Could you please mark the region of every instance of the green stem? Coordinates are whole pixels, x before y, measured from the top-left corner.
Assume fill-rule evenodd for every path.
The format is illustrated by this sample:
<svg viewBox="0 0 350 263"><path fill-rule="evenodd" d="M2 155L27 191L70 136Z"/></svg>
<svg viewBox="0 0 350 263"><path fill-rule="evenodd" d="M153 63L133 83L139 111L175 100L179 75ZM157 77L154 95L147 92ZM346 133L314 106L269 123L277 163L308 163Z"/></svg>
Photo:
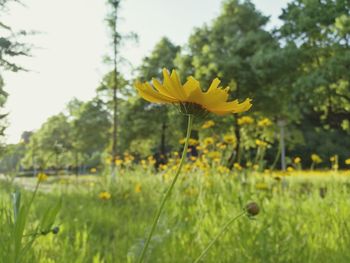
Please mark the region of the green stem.
<svg viewBox="0 0 350 263"><path fill-rule="evenodd" d="M207 252L219 238L220 237L224 234L228 227L236 220L245 214L246 214L246 211L243 212L230 220L230 221L227 222L221 230L202 252L198 258L194 261L192 262L194 263L198 263L204 257Z"/></svg>
<svg viewBox="0 0 350 263"><path fill-rule="evenodd" d="M138 261L138 263L142 263L144 259L149 244L154 232L157 225L165 204L170 195L175 184L179 176L182 167L186 158L188 146L192 128L193 120L193 115L188 115L188 122L187 133L185 143L183 150L181 159L174 178L171 184L167 190L160 204L160 206L156 214L149 234L145 244L142 251L141 255Z"/></svg>

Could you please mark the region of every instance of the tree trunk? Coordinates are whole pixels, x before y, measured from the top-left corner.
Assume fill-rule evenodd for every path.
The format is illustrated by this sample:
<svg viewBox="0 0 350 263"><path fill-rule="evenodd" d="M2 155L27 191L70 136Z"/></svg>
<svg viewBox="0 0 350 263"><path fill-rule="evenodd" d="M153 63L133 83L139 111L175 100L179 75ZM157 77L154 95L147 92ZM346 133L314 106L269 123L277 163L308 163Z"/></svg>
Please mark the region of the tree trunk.
<svg viewBox="0 0 350 263"><path fill-rule="evenodd" d="M117 47L117 40L118 42L117 35L117 13L118 9L119 1L116 1L114 5L114 13L113 34L113 48L114 54L113 60L114 64L113 79L113 121L112 142L112 146L111 171L113 179L116 175L116 165L115 163L117 155L117 146L118 118L117 112L118 108L118 104L117 89L118 85L117 80L117 56L118 52Z"/></svg>
<svg viewBox="0 0 350 263"><path fill-rule="evenodd" d="M78 152L76 152L75 155L75 165L76 167L75 172L77 178L79 174L79 159Z"/></svg>
<svg viewBox="0 0 350 263"><path fill-rule="evenodd" d="M285 131L284 133L285 122L282 120L278 122L278 124L280 127L280 142L281 160L281 170L284 171L286 170L286 163L285 156L286 158L285 147Z"/></svg>
<svg viewBox="0 0 350 263"><path fill-rule="evenodd" d="M234 131L236 139L236 145L229 158L228 163L228 168L231 169L232 169L235 161L239 161L240 157L240 138L241 140L240 132L240 128L238 124L237 117L238 116L236 116L234 124Z"/></svg>
<svg viewBox="0 0 350 263"><path fill-rule="evenodd" d="M160 150L161 154L165 156L166 152L166 144L165 146L166 138L166 122L167 121L163 120L162 125L161 140Z"/></svg>

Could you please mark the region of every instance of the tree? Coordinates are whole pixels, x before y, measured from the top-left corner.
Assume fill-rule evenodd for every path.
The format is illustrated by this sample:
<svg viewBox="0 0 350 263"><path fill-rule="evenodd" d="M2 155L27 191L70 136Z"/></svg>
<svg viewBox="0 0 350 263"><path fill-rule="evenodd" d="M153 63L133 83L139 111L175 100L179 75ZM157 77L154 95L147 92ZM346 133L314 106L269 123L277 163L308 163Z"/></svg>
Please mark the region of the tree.
<svg viewBox="0 0 350 263"><path fill-rule="evenodd" d="M112 58L111 60L109 56L106 60L108 62L112 62L113 66L113 71L108 74L113 79L108 83L113 84L109 87L112 91L112 131L111 160L111 167L112 177L114 177L116 172L116 167L115 162L117 157L118 151L118 107L119 103L118 96L118 91L121 87L118 85L122 82L118 79L120 75L118 72L118 61L123 60L118 53L118 49L122 43L122 38L126 39L131 38L136 39L136 34L131 34L127 36L123 36L119 33L118 22L118 13L120 6L121 0L107 0L107 4L109 8L109 12L107 15L106 19L109 30L110 28L111 40L112 38L111 44L113 51Z"/></svg>
<svg viewBox="0 0 350 263"><path fill-rule="evenodd" d="M285 22L280 29L280 33L283 40L299 47L298 50L300 74L294 83L293 88L298 91L298 100L307 115L312 115L316 114L322 121L330 127L339 128L342 122L350 118L350 98L349 94L350 82L350 77L348 73L350 69L350 3L346 0L325 0L321 1L315 0L308 1L302 0L295 0L289 3L280 18Z"/></svg>
<svg viewBox="0 0 350 263"><path fill-rule="evenodd" d="M0 29L1 33L0 40L0 70L9 70L15 72L19 71L24 70L24 68L12 61L14 60L12 59L20 56L28 56L30 51L30 47L28 45L21 42L21 38L26 36L29 33L25 31L13 32L10 26L5 23L4 21L0 21ZM0 73L0 110L4 107L8 95L4 89L4 82ZM0 132L0 136L3 136L5 129L7 125L5 121L7 114L0 111ZM22 3L17 0L0 0L0 13L6 11L7 7L10 2Z"/></svg>
<svg viewBox="0 0 350 263"><path fill-rule="evenodd" d="M101 158L101 154L107 146L109 141L109 137L107 131L110 126L110 116L108 111L105 107L103 102L99 98L95 98L84 103L77 100L71 101L68 107L70 112L70 121L72 129L71 133L72 139L72 146L71 151L74 152L75 166L78 173L79 160L79 156L83 156L83 162L91 168L99 165Z"/></svg>
<svg viewBox="0 0 350 263"><path fill-rule="evenodd" d="M294 94L293 104L300 109L302 116L302 127L310 145L317 145L325 143L320 137L313 134L323 134L319 129L324 129L335 138L341 138L347 135L340 130L350 118L350 98L349 94L350 84L349 72L350 68L350 2L346 0L307 0L293 0L284 10L280 17L284 23L279 30L281 40L288 46L296 46L298 51L294 53L294 60L298 74L290 86ZM342 139L337 142L333 141L333 145L338 145L340 150L344 144Z"/></svg>
<svg viewBox="0 0 350 263"><path fill-rule="evenodd" d="M267 101L258 99L264 92L264 86L255 71L253 62L256 55L263 50L269 50L278 47L278 44L272 35L264 29L269 19L255 9L254 5L249 1L228 0L223 3L223 9L221 15L213 21L211 25L196 29L189 39L189 47L192 64L195 69L195 76L208 86L209 81L216 77L220 77L222 86L230 86L235 98L252 98L254 102L254 109L258 109L262 110ZM229 166L231 169L235 160L239 161L240 143L240 130L235 117L234 130L237 141L236 147L229 160Z"/></svg>
<svg viewBox="0 0 350 263"><path fill-rule="evenodd" d="M175 68L174 62L177 55L180 51L180 47L175 45L167 38L163 37L156 45L150 55L144 58L140 67L139 68L139 78L143 81L148 81L152 78L162 78L162 69L165 68L171 70ZM169 107L162 105L156 105L158 111L153 112L153 118L158 120L154 127L160 126L160 139L159 148L157 151L159 154L165 156L167 149L166 143L167 141L166 137L169 119ZM143 99L141 103L145 107L146 105ZM145 123L146 126L149 125Z"/></svg>
<svg viewBox="0 0 350 263"><path fill-rule="evenodd" d="M69 151L71 147L72 140L71 135L71 126L66 116L62 113L51 117L42 125L40 129L31 136L29 142L26 146L26 153L22 161L23 165L26 167L32 167L34 170L38 168L42 169L50 167L54 167L56 171L64 165L69 157Z"/></svg>

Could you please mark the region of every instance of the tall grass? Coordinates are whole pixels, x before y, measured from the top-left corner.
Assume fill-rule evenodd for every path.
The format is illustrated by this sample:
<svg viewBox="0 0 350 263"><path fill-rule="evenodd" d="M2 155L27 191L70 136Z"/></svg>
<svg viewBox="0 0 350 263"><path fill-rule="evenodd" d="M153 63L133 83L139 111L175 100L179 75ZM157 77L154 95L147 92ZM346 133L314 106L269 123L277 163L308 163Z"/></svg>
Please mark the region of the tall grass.
<svg viewBox="0 0 350 263"><path fill-rule="evenodd" d="M146 262L193 262L226 222L240 213L248 201L254 200L261 206L261 212L254 220L244 217L233 223L223 236L213 246L205 256L202 262L262 262L266 263L287 262L350 262L350 177L340 175L316 176L309 175L281 177L278 173L267 176L262 174L234 175L219 175L213 170L207 175L200 173L189 173L182 176L178 185L174 190L172 200L161 218L146 258ZM50 234L38 238L33 244L31 255L41 262L95 262L135 262L142 248L157 205L168 185L170 179L160 174L153 175L138 171L129 171L120 176L115 183L108 183L100 178L94 183L81 183L74 178L69 186L56 183L53 192L38 194L29 221L30 226L40 221L46 208L55 206L62 197L62 207L59 216L60 233L56 235ZM97 195L102 191L107 191L112 195L110 200L100 200ZM1 221L1 233L10 234L8 226ZM6 187L2 187L1 196L9 196ZM141 192L135 191L136 186L141 187ZM2 207L9 203L3 201ZM4 234L0 238L3 243Z"/></svg>

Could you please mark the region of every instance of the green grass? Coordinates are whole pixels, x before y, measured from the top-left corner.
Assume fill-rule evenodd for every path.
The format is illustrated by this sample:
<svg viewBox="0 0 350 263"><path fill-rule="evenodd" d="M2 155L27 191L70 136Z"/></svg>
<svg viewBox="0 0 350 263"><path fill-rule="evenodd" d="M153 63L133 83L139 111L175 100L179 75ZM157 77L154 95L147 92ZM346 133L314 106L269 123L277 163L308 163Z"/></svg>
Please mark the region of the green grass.
<svg viewBox="0 0 350 263"><path fill-rule="evenodd" d="M146 262L158 263L171 262L192 262L228 220L240 213L248 201L254 200L261 206L261 212L254 220L244 217L233 223L231 227L208 252L202 262L261 262L265 263L288 262L350 262L350 177L329 172L328 177L318 172L316 177L308 174L297 176L289 176L279 180L262 174L236 175L218 175L214 170L208 176L198 173L182 175L162 216L148 252ZM129 171L118 177L117 182L111 183L101 178L76 179L68 180L63 184L58 180L44 184L52 186L52 192L39 192L30 215L29 225L34 227L48 207L53 207L62 197L62 207L55 225L60 225L60 231L57 235L51 234L41 236L35 241L32 254L36 262L60 262L64 263L89 262L134 262L143 245L159 201L169 182L160 175L145 174L139 171ZM109 191L113 197L109 200L99 200L98 193L105 190ZM1 184L1 196L8 196L13 186ZM263 182L266 186L264 190L256 189L256 182ZM320 196L320 188L326 188L326 194L324 198ZM139 194L135 191L136 184L141 184L142 190ZM2 207L9 207L9 200L3 199ZM30 193L26 192L22 198L29 198ZM1 221L2 231L7 226ZM0 238L3 242L3 234Z"/></svg>

